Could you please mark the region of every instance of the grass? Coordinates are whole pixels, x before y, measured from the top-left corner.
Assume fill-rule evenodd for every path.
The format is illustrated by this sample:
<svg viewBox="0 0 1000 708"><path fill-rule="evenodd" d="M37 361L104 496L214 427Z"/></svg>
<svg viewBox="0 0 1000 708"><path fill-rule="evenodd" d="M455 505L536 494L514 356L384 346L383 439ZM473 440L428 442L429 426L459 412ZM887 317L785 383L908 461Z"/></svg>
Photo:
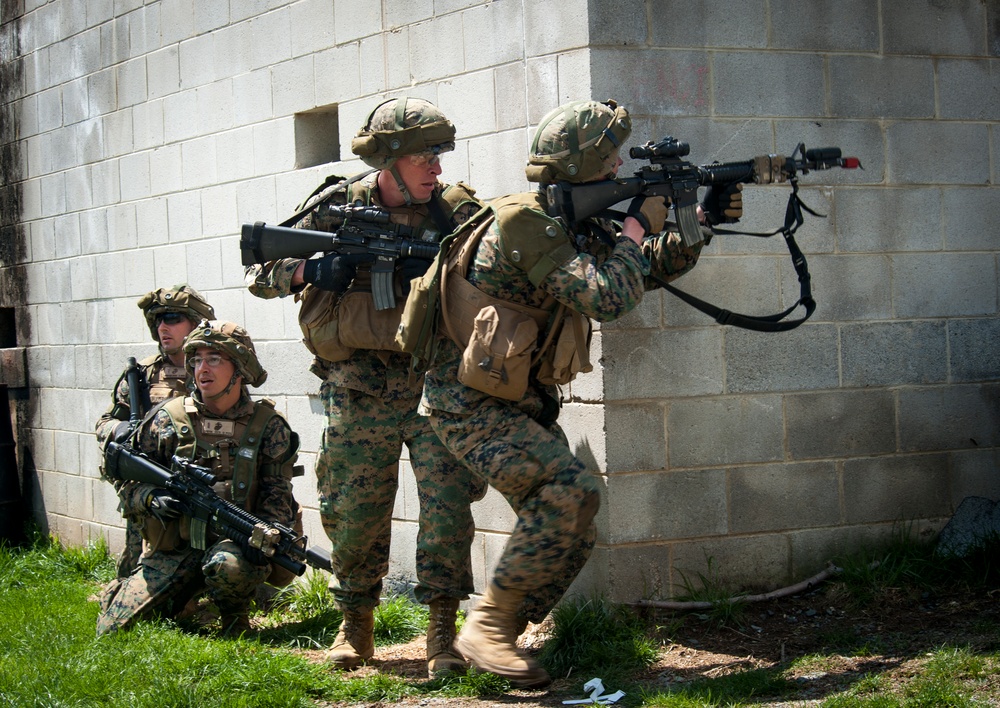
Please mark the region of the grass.
<svg viewBox="0 0 1000 708"><path fill-rule="evenodd" d="M256 615L258 631L248 638L229 640L164 621L139 623L134 629L101 639L95 636L97 605L88 599L114 574L113 562L102 542L85 548L61 548L57 541L36 537L27 549L0 548L0 706L237 706L312 706L332 704L395 702L404 699L496 698L511 692L510 684L500 677L471 670L468 674L428 680L372 671L360 675L335 671L307 658L303 651L327 648L341 619L331 600L325 574L311 574L278 594L269 613ZM763 706L767 701L800 699L800 675L837 671L839 660L881 653L871 637L847 628L823 637L824 651L763 669L740 664L721 672L705 672L681 683L661 684L648 670L661 658L663 637L681 630L683 618L664 627L650 626L633 611L598 597L569 599L555 610L550 635L537 656L557 681L555 698L581 698L583 682L600 675L608 691L626 690L623 706L645 705L672 708ZM907 659L905 670L881 670L855 676L837 692L821 698L822 708L899 708L984 706L997 703L1000 654L964 646L942 645ZM996 548L985 549L972 560L946 560L902 535L886 548L837 560L844 571L829 591L860 606L880 603L887 597L919 597L948 588L964 587L988 590L997 587ZM403 597L386 598L376 613L377 644L405 643L426 631L427 610ZM693 599L715 598L721 611L702 615L701 621L742 628L742 607L727 607L725 590L710 572L689 586ZM1000 629L985 617L981 622L993 646L1000 647Z"/></svg>

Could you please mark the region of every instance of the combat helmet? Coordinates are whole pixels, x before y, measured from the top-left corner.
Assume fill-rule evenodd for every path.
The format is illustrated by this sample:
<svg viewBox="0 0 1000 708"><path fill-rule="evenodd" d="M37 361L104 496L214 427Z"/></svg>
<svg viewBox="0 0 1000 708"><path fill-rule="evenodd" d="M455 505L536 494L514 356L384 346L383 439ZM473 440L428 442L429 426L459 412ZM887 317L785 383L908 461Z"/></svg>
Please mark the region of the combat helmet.
<svg viewBox="0 0 1000 708"><path fill-rule="evenodd" d="M156 319L158 315L173 312L183 314L195 324L204 319L211 320L215 318L214 309L198 291L186 284L178 284L168 288L161 288L147 293L138 301L137 306L142 310L152 337L154 341L159 341Z"/></svg>
<svg viewBox="0 0 1000 708"><path fill-rule="evenodd" d="M542 118L536 131L525 173L529 181L546 184L562 180L578 183L601 178L610 172L614 164L608 164L631 133L631 121L627 110L612 100L601 102L590 100L567 103L558 107Z"/></svg>
<svg viewBox="0 0 1000 708"><path fill-rule="evenodd" d="M267 374L258 360L253 342L245 329L237 324L230 322L205 319L201 321L187 337L184 344L186 367L193 376L194 368L193 357L198 348L209 348L224 354L234 363L236 370L234 377L238 375L242 377L244 383L257 388L267 380ZM223 393L229 390L229 386Z"/></svg>

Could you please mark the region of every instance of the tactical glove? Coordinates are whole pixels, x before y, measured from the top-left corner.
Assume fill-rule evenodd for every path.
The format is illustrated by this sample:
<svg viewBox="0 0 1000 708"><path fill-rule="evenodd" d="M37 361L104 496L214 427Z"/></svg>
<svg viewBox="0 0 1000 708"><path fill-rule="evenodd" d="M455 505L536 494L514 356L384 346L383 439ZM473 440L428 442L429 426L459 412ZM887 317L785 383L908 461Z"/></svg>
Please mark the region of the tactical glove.
<svg viewBox="0 0 1000 708"><path fill-rule="evenodd" d="M122 421L115 426L111 434L110 439L114 442L120 444L124 444L131 436L133 428L129 422Z"/></svg>
<svg viewBox="0 0 1000 708"><path fill-rule="evenodd" d="M146 506L152 515L166 525L171 521L180 517L184 512L185 508L181 501L170 495L166 490L160 489L155 489L150 492L145 501Z"/></svg>
<svg viewBox="0 0 1000 708"><path fill-rule="evenodd" d="M711 225L726 223L731 224L739 220L743 214L742 191L744 184L737 182L726 185L715 185L710 187L706 193L704 200L701 206L706 216L706 221Z"/></svg>
<svg viewBox="0 0 1000 708"><path fill-rule="evenodd" d="M400 278L403 297L408 296L411 288L411 281L425 274L432 264L432 261L414 257L409 257L399 261L398 266L398 271Z"/></svg>
<svg viewBox="0 0 1000 708"><path fill-rule="evenodd" d="M304 281L312 284L319 289L339 294L346 292L356 275L356 266L361 263L370 262L375 258L368 254L345 254L341 255L332 253L319 258L307 260L304 267L303 276Z"/></svg>
<svg viewBox="0 0 1000 708"><path fill-rule="evenodd" d="M663 196L654 196L646 197L640 196L633 199L626 214L636 219L644 229L647 235L658 233L663 230L667 212L667 206Z"/></svg>

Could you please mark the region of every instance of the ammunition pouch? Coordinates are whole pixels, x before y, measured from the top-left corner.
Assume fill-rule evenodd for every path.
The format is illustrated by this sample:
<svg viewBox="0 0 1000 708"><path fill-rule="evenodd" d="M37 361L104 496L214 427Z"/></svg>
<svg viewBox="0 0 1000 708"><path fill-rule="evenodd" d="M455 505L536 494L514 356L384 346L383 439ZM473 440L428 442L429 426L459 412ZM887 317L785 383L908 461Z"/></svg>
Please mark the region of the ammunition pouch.
<svg viewBox="0 0 1000 708"><path fill-rule="evenodd" d="M303 342L308 350L315 356L328 361L335 362L346 360L353 354L353 349L342 344L339 335L339 324L337 302L338 296L334 293L318 289L308 284L303 291L295 296L299 303L298 322L303 335Z"/></svg>

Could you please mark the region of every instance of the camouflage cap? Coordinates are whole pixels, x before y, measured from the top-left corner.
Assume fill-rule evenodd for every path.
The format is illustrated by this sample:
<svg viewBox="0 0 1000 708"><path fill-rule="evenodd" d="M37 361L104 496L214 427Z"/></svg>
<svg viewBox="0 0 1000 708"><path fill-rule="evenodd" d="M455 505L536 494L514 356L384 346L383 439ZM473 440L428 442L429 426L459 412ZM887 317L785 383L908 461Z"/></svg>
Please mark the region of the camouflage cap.
<svg viewBox="0 0 1000 708"><path fill-rule="evenodd" d="M377 106L369 115L365 125L352 141L351 150L368 165L377 169L389 169L400 157L426 152L438 154L455 149L455 127L437 107L424 99L404 97L388 99Z"/></svg>
<svg viewBox="0 0 1000 708"><path fill-rule="evenodd" d="M610 158L617 155L618 150L631 133L631 122L627 110L612 100L603 103L591 100L574 102L562 105L543 117L536 131L526 170L527 180L544 184L562 180L578 183L603 177L611 171Z"/></svg>
<svg viewBox="0 0 1000 708"><path fill-rule="evenodd" d="M247 331L236 323L221 321L211 321L206 319L201 321L185 340L184 347L187 370L193 374L193 354L200 348L209 348L225 354L232 360L238 373L246 384L257 387L263 384L267 379L267 373L262 367L257 357L254 345Z"/></svg>
<svg viewBox="0 0 1000 708"><path fill-rule="evenodd" d="M214 309L198 291L186 284L178 284L168 288L161 288L147 293L138 301L137 305L143 312L152 337L154 341L159 341L156 319L158 315L171 312L175 312L183 314L195 324L204 319L215 319Z"/></svg>

